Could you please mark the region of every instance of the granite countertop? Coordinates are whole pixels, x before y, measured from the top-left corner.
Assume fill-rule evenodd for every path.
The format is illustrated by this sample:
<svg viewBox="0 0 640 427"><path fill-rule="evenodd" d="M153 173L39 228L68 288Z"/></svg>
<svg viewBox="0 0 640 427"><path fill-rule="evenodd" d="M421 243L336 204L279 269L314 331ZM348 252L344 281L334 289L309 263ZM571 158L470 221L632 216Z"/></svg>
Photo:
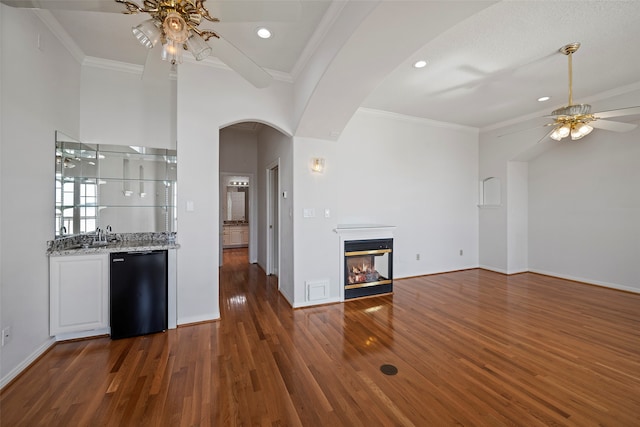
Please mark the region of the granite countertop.
<svg viewBox="0 0 640 427"><path fill-rule="evenodd" d="M114 235L108 242L95 243L81 235L68 237L49 242L49 247L47 251L47 256L85 255L116 252L162 250L177 249L181 246L175 242L175 233L130 233Z"/></svg>
<svg viewBox="0 0 640 427"><path fill-rule="evenodd" d="M82 255L117 252L141 251L160 250L177 249L181 246L175 243L148 241L138 241L128 242L114 242L107 245L100 246L78 247L72 247L64 249L47 251L49 256Z"/></svg>

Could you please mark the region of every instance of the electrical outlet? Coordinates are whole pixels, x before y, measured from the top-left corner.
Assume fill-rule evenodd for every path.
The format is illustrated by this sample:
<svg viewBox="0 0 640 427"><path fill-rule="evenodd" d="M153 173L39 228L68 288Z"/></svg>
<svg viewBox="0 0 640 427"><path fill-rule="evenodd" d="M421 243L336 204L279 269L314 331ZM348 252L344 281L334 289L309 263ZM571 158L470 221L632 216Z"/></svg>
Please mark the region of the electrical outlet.
<svg viewBox="0 0 640 427"><path fill-rule="evenodd" d="M1 344L1 346L3 346L9 342L11 337L11 328L9 327L5 327L7 328L2 329Z"/></svg>
<svg viewBox="0 0 640 427"><path fill-rule="evenodd" d="M416 260L420 261L418 260L420 260L420 255L418 252L416 255Z"/></svg>
<svg viewBox="0 0 640 427"><path fill-rule="evenodd" d="M464 250L460 249L459 254L461 256L463 256L463 251Z"/></svg>

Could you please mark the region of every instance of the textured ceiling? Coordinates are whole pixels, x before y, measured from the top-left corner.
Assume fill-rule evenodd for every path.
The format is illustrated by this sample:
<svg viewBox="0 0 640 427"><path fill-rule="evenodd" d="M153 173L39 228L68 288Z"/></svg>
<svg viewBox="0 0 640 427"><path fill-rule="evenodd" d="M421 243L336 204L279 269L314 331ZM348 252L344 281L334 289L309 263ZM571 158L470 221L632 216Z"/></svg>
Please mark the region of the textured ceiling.
<svg viewBox="0 0 640 427"><path fill-rule="evenodd" d="M363 106L421 117L467 125L480 128L541 110L550 111L568 102L568 73L567 57L557 51L562 45L577 41L583 44L573 58L574 84L574 101L640 81L640 2L634 1L519 1L497 3L453 27L427 43L410 59L426 59L430 63L423 69L413 69L411 60L399 65L364 102ZM541 103L536 100L542 96L552 96L551 100Z"/></svg>

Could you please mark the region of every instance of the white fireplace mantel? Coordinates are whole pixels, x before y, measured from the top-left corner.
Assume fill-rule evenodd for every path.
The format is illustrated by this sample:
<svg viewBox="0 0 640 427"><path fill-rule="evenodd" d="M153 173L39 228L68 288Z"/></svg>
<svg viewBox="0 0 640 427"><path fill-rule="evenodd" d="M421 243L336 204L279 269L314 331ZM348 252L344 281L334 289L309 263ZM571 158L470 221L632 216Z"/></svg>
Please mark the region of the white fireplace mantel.
<svg viewBox="0 0 640 427"><path fill-rule="evenodd" d="M362 238L387 238L393 236L393 231L397 226L374 224L339 224L333 231L342 236L346 236L348 240L362 236Z"/></svg>

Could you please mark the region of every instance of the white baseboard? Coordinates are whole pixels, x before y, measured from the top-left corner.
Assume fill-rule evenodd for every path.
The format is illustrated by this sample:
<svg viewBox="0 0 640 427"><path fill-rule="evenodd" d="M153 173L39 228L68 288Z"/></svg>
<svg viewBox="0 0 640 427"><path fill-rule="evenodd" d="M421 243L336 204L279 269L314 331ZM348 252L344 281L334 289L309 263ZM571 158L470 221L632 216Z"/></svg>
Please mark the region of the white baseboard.
<svg viewBox="0 0 640 427"><path fill-rule="evenodd" d="M321 300L317 300L309 302L310 301L293 304L293 308L301 308L328 304L341 302L339 298L337 297L333 297L335 298L329 298Z"/></svg>
<svg viewBox="0 0 640 427"><path fill-rule="evenodd" d="M220 319L220 313L218 312L208 315L193 316L183 317L179 318L177 322L178 325L184 325L203 322L211 321Z"/></svg>
<svg viewBox="0 0 640 427"><path fill-rule="evenodd" d="M15 378L23 371L27 368L37 359L51 347L55 344L55 338L51 338L46 341L38 348L18 365L0 380L0 390L3 388Z"/></svg>
<svg viewBox="0 0 640 427"><path fill-rule="evenodd" d="M603 287L620 290L626 291L634 293L640 293L640 288L636 288L628 286L607 282L593 280L575 276L556 273L543 270L534 269L530 269L529 272L534 273L565 279Z"/></svg>
<svg viewBox="0 0 640 427"><path fill-rule="evenodd" d="M504 274L509 274L506 270L490 266L483 265L479 265L478 268L482 269L496 272Z"/></svg>
<svg viewBox="0 0 640 427"><path fill-rule="evenodd" d="M77 332L72 332L59 334L54 337L56 341L63 341L76 339L93 337L97 336L106 335L110 335L110 327L104 328L87 331Z"/></svg>

